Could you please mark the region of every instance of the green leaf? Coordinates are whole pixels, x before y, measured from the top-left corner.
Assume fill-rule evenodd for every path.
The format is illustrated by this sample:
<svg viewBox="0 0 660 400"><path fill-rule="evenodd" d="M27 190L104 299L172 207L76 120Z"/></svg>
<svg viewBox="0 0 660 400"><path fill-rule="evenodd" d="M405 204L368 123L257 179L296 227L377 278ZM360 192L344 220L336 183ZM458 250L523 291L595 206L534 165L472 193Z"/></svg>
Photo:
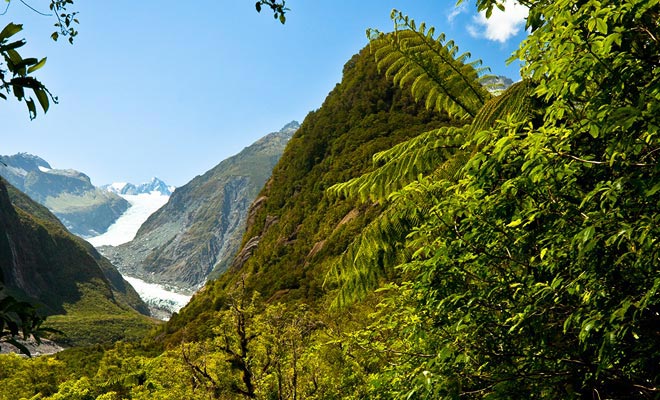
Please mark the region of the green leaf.
<svg viewBox="0 0 660 400"><path fill-rule="evenodd" d="M19 40L19 41L12 42L8 44L0 46L0 52L3 52L14 49L19 48L26 44L27 43L23 40Z"/></svg>
<svg viewBox="0 0 660 400"><path fill-rule="evenodd" d="M33 89L34 92L44 112L44 113L48 111L49 107L49 101L48 96L45 90L41 89Z"/></svg>
<svg viewBox="0 0 660 400"><path fill-rule="evenodd" d="M600 18L596 20L596 24L598 31L602 34L606 35L608 31L608 26L605 20Z"/></svg>
<svg viewBox="0 0 660 400"><path fill-rule="evenodd" d="M21 31L22 29L22 25L20 24L8 23L10 24L6 25L0 33L0 41L6 40L8 38Z"/></svg>
<svg viewBox="0 0 660 400"><path fill-rule="evenodd" d="M35 119L37 115L35 103L34 103L33 99L30 98L25 101L28 108L29 114L29 116L31 120Z"/></svg>
<svg viewBox="0 0 660 400"><path fill-rule="evenodd" d="M649 197L654 195L659 189L660 191L660 183L658 183L655 185L650 189L645 192L645 196Z"/></svg>
<svg viewBox="0 0 660 400"><path fill-rule="evenodd" d="M41 68L45 65L46 61L47 58L45 56L44 58L34 65L28 68L28 73L31 73Z"/></svg>
<svg viewBox="0 0 660 400"><path fill-rule="evenodd" d="M22 61L22 58L18 52L12 49L11 49L6 52L6 53L9 58L9 60L12 64L17 65ZM10 66L10 70L12 70L14 66Z"/></svg>

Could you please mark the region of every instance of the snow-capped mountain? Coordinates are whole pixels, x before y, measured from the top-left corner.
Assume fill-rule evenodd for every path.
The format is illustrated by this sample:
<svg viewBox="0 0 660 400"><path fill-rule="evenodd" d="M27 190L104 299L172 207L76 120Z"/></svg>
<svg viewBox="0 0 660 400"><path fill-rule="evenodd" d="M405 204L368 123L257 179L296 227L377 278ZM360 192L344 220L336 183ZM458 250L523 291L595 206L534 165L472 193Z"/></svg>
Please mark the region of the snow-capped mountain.
<svg viewBox="0 0 660 400"><path fill-rule="evenodd" d="M293 134L300 124L293 121L277 132L270 133L244 149L239 153L222 161L216 166L175 191L168 202L143 223L133 240L120 246L102 248L101 252L111 260L122 273L153 283L166 284L183 292L192 292L204 284L210 272L217 268L218 275L227 268L240 245L250 205L263 187Z"/></svg>
<svg viewBox="0 0 660 400"><path fill-rule="evenodd" d="M158 192L163 195L170 196L176 187L172 186L169 186L164 182L155 176L148 182L143 183L137 186L131 183L123 182L118 182L102 186L101 188L120 195L129 195L148 194L154 192Z"/></svg>

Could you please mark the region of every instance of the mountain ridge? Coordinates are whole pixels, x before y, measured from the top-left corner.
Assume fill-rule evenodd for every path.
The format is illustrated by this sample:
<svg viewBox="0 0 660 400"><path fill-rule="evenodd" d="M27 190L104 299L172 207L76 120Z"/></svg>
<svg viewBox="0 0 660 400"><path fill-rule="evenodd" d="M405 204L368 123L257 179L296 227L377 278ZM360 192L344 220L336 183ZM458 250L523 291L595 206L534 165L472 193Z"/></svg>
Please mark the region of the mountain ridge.
<svg viewBox="0 0 660 400"><path fill-rule="evenodd" d="M45 206L57 216L71 232L83 237L95 236L105 231L130 206L127 201L116 194L101 190L93 185L88 175L72 169L53 169L50 164L40 157L26 153L18 153L11 156L0 156L0 175L19 190L25 193L39 203Z"/></svg>
<svg viewBox="0 0 660 400"><path fill-rule="evenodd" d="M291 136L300 124L294 121L279 130L264 136L237 154L222 161L215 167L175 190L166 205L151 215L140 227L134 241L115 247L102 247L101 251L124 273L151 282L177 287L181 292L190 294L201 286L212 272L226 269L240 242L248 207L265 182Z"/></svg>
<svg viewBox="0 0 660 400"><path fill-rule="evenodd" d="M106 320L138 325L147 328L153 324L138 314L148 315L148 308L135 291L121 276L115 268L88 243L68 232L63 224L44 207L0 178L0 279L7 293L38 305L42 313L49 316L49 323L61 329L68 336L64 341L77 344L95 342L95 335L88 325L92 321ZM108 328L108 333L121 338L121 331Z"/></svg>
<svg viewBox="0 0 660 400"><path fill-rule="evenodd" d="M145 182L137 185L127 182L117 182L100 186L100 188L119 195L129 195L148 194L155 191L167 196L171 195L175 188L174 186L167 185L164 181L154 176L149 182Z"/></svg>

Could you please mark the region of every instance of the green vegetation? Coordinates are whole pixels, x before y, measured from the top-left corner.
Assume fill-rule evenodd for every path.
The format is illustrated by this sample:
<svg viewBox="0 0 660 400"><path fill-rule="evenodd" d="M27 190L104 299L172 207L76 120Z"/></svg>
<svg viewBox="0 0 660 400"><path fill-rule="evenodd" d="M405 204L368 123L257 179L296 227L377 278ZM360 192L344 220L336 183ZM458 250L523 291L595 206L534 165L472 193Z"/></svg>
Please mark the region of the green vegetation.
<svg viewBox="0 0 660 400"><path fill-rule="evenodd" d="M523 80L495 98L479 88L480 74L457 53L457 47L395 12L396 33L385 35L374 32L371 48L347 63L344 78L318 111L311 113L292 141L253 208L242 251L228 272L202 290L182 312L146 339L164 347L119 344L101 353L98 348L37 361L1 358L3 375L31 396L40 392L43 398L149 399L268 398L427 398L660 398L660 324L657 205L660 201L658 159L660 116L660 2L654 0L600 1L560 0L556 2L527 2L531 33L516 55L524 61ZM61 363L86 367L49 372L42 365ZM404 89L383 80L376 65ZM480 0L479 8L492 9L494 0ZM43 379L29 381L28 368ZM410 93L429 110L414 105Z"/></svg>
<svg viewBox="0 0 660 400"><path fill-rule="evenodd" d="M15 336L22 327L26 334L39 333L43 316L51 316L45 325L61 331L54 336L64 343L74 345L111 342L121 339L134 339L142 336L154 326L154 321L138 312L148 313L147 307L132 288L122 279L121 275L86 242L68 233L52 213L0 179L0 249L1 282L3 287L4 307L3 315L14 321L13 325L8 323L9 333ZM15 298L35 304L34 311ZM18 311L30 311L22 314Z"/></svg>
<svg viewBox="0 0 660 400"><path fill-rule="evenodd" d="M128 341L136 341L145 336L155 325L154 320L144 315L139 314L133 309L117 303L108 301L103 294L98 291L97 285L86 283L82 283L77 285L81 298L74 303L65 303L64 308L64 313L51 316L47 319L48 326L56 329L60 332L50 338L64 345L87 346L100 343L113 343L121 340Z"/></svg>
<svg viewBox="0 0 660 400"><path fill-rule="evenodd" d="M0 81L0 98L6 101L12 92L17 101L25 103L28 108L30 119L36 118L37 112L35 101L26 90L30 90L35 96L44 113L48 111L51 101L57 102L57 100L41 82L32 75L46 64L46 58L39 59L30 57L24 59L17 50L26 44L25 40L13 38L22 30L24 26L10 22L0 32ZM67 7L73 4L73 0L50 0L50 7L57 21L55 25L57 30L50 37L56 41L60 36L68 36L70 44L77 33L73 25L78 23L75 12L68 12ZM6 14L12 0L7 0Z"/></svg>

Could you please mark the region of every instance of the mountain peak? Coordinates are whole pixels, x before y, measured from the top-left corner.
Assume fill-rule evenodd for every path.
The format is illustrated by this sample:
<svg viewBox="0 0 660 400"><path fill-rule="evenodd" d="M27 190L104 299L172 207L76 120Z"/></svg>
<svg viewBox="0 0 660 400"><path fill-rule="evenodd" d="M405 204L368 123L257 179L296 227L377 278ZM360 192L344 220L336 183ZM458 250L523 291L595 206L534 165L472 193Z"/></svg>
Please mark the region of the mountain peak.
<svg viewBox="0 0 660 400"><path fill-rule="evenodd" d="M150 181L137 185L125 182L117 182L107 185L102 186L103 189L122 195L129 195L148 194L153 192L157 192L167 196L171 195L175 188L172 186L168 186L164 181L154 176Z"/></svg>
<svg viewBox="0 0 660 400"><path fill-rule="evenodd" d="M1 155L0 159L5 165L0 164L0 167L11 167L16 171L20 171L24 175L32 171L37 171L40 167L48 169L53 168L45 160L35 155L24 152L22 152L12 155Z"/></svg>
<svg viewBox="0 0 660 400"><path fill-rule="evenodd" d="M284 126L280 131L280 132L293 131L297 130L300 126L300 124L298 121L294 120Z"/></svg>

